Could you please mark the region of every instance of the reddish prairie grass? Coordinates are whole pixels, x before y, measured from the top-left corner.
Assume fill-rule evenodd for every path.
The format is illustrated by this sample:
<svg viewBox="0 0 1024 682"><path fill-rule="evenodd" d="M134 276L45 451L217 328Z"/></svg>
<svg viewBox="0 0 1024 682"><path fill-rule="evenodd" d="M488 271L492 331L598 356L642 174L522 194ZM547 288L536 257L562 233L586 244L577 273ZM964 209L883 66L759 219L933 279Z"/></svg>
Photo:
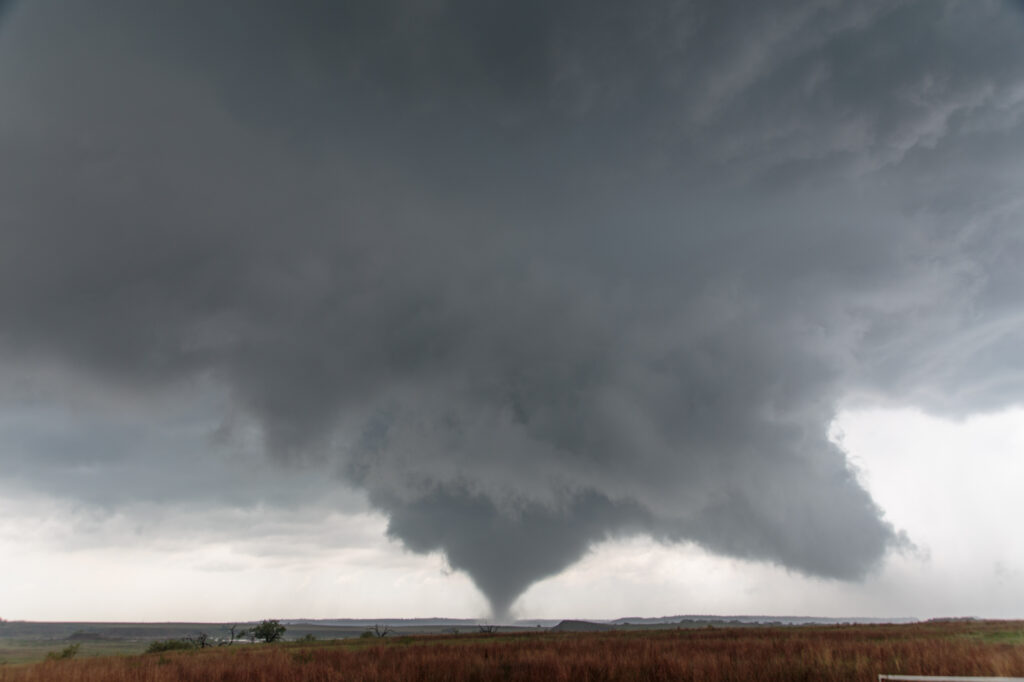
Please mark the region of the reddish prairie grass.
<svg viewBox="0 0 1024 682"><path fill-rule="evenodd" d="M0 667L0 682L60 681L77 682L311 682L343 680L354 682L411 682L431 680L454 682L521 682L537 680L601 682L624 681L787 682L802 681L875 681L879 672L935 675L1024 676L1024 622L971 622L903 625L665 630L594 633L548 633L396 638L367 645L357 641L250 646L161 654L42 662L35 665Z"/></svg>

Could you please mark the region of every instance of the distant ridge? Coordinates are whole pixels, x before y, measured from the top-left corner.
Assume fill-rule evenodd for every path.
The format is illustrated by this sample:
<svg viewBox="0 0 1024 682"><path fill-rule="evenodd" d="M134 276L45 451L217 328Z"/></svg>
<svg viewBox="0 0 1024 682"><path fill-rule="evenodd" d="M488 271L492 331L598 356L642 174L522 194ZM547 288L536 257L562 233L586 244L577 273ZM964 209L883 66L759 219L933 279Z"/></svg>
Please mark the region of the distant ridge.
<svg viewBox="0 0 1024 682"><path fill-rule="evenodd" d="M816 624L895 624L919 622L918 618L911 617L893 618L849 617L780 616L757 616L675 615L662 617L622 617L609 621L598 621L620 624L642 625L704 623L739 624L756 624L765 625L770 624L793 625Z"/></svg>
<svg viewBox="0 0 1024 682"><path fill-rule="evenodd" d="M576 620L563 620L550 629L553 631L579 632L609 631L616 628L611 624Z"/></svg>
<svg viewBox="0 0 1024 682"><path fill-rule="evenodd" d="M556 628L563 623L587 623L617 626L638 625L753 625L872 624L896 624L920 622L918 618L911 617L895 618L789 616L714 615L689 614L657 617L621 617L613 619L522 619L503 624L503 626ZM286 624L303 624L348 627L370 627L379 624L395 627L459 627L470 628L492 622L487 619L427 617L423 618L385 618L371 619L355 618L309 619L297 618L280 620Z"/></svg>

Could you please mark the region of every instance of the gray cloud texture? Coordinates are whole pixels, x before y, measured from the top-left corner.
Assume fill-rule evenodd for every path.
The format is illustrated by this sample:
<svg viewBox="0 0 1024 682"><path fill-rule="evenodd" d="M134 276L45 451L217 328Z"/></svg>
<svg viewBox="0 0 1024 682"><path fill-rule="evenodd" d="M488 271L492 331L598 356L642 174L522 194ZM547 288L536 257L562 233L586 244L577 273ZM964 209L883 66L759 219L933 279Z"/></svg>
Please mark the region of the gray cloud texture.
<svg viewBox="0 0 1024 682"><path fill-rule="evenodd" d="M855 400L907 403L954 415L1019 403L1024 392L1022 184L1024 180L1024 18L1019 5L999 2L417 2L39 2L8 7L0 31L0 343L6 415L19 415L45 370L51 397L110 395L147 415L132 426L73 447L41 437L6 452L24 477L46 456L84 465L117 450L126 462L176 461L171 437L155 449L131 435L148 418L163 433L220 420L209 442L213 455L252 446L240 424L256 424L259 447L280 463L340 474L390 517L389 532L415 551L443 550L454 568L466 570L502 616L528 585L575 562L591 544L613 535L644 533L822 576L857 580L901 541L826 431L841 402ZM193 393L224 398L180 406ZM192 495L183 481L164 492Z"/></svg>

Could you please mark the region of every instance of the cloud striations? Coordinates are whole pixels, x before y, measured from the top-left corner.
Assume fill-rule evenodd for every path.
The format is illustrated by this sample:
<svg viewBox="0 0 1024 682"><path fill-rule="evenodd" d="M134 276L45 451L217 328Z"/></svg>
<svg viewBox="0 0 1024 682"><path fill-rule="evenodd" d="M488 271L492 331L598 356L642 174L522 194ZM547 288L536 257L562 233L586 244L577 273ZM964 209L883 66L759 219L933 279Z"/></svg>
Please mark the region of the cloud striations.
<svg viewBox="0 0 1024 682"><path fill-rule="evenodd" d="M442 550L453 567L468 572L501 617L529 584L565 569L604 537L640 533L831 578L860 579L903 540L865 490L827 428L843 400L908 403L941 413L962 414L1019 403L1024 392L1024 238L1020 189L1024 176L1024 16L1017 5L997 2L527 2L466 1L74 3L37 0L8 7L0 33L0 363L7 411L30 404L46 381L50 397L116 395L163 432L218 421L214 441L263 450L276 463L322 471L359 488L390 518L388 532L416 552ZM30 438L19 455L88 465L115 452L123 464L153 456L118 429L81 448ZM204 395L213 416L184 408L181 395ZM54 484L23 461L23 477L42 489ZM183 481L160 495L196 495Z"/></svg>

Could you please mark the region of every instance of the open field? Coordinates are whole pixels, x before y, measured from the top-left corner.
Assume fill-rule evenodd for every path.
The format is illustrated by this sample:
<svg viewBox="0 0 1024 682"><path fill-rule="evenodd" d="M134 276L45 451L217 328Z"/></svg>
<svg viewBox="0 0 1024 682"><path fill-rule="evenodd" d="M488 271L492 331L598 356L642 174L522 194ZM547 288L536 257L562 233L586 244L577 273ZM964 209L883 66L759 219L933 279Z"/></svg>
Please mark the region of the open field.
<svg viewBox="0 0 1024 682"><path fill-rule="evenodd" d="M0 666L5 665L29 663L44 660L49 653L61 651L71 643L67 642L50 642L35 640L14 640L0 640ZM92 641L88 642L79 642L77 657L89 657L134 654L141 653L145 650L147 645L141 642L103 641Z"/></svg>
<svg viewBox="0 0 1024 682"><path fill-rule="evenodd" d="M124 622L54 622L0 621L0 664L38 662L72 644L79 645L75 658L122 654L143 653L153 640L186 639L205 633L215 643L229 639L231 624L192 622L140 623ZM358 637L366 631L383 626L393 635L410 636L468 634L481 632L481 624L471 619L437 619L423 618L367 620L354 619L286 621L287 629L285 639L290 641L312 636L318 640L339 640ZM573 621L521 621L513 625L485 626L493 631L502 633L533 632L549 628L556 631L629 630L663 629L667 627L700 628L712 625L716 627L763 627L764 619L749 617L745 619L704 616L682 616L669 619L630 618L604 623ZM250 627L256 623L238 623L237 629ZM799 618L787 623L775 621L776 625L801 623Z"/></svg>
<svg viewBox="0 0 1024 682"><path fill-rule="evenodd" d="M48 622L2 621L0 625L0 665L39 662L71 645L79 646L75 658L143 653L151 642L158 640L194 638L201 633L208 635L213 644L230 638L230 624L197 622L139 623L95 622ZM363 633L374 628L376 621L304 621L287 623L286 641L312 636L318 640L340 640L359 637ZM385 619L383 623L391 634L410 635L466 634L480 631L478 625L470 620L420 619L409 621ZM497 631L512 632L528 629L521 626L500 626ZM236 624L239 630L256 624L251 622Z"/></svg>
<svg viewBox="0 0 1024 682"><path fill-rule="evenodd" d="M878 673L996 676L1024 676L1024 622L1014 621L924 623L908 625L877 625L643 630L582 633L536 632L415 636L218 647L203 650L62 660L0 667L0 682L59 680L94 682L138 680L152 682L350 680L381 681L435 680L488 682L502 680L673 680L788 682L793 680L874 681Z"/></svg>

